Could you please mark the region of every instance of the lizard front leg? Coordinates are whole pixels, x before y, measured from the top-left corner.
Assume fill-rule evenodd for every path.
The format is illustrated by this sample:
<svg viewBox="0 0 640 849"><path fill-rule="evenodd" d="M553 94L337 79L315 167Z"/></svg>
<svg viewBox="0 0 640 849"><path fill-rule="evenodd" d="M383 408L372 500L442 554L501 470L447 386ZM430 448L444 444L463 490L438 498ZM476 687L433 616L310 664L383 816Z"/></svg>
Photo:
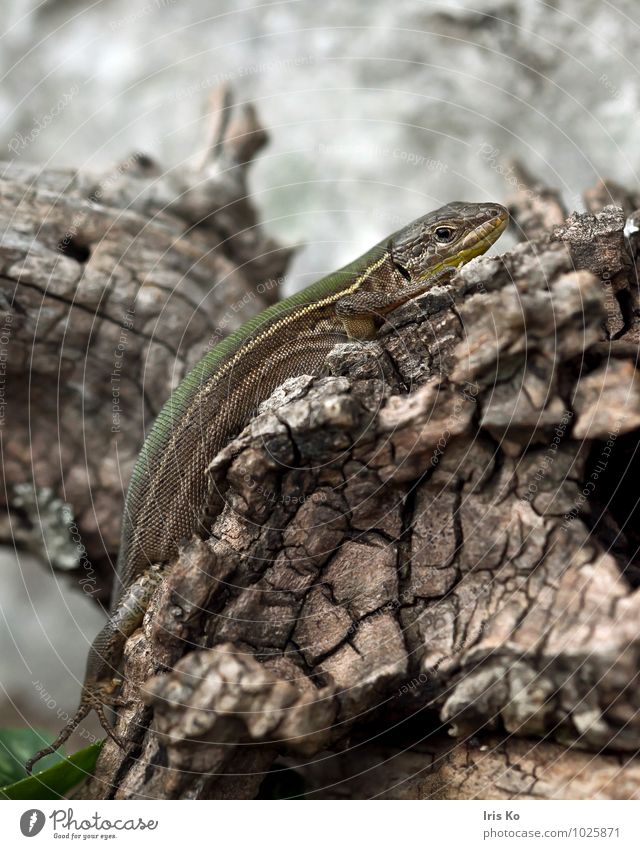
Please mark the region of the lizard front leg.
<svg viewBox="0 0 640 849"><path fill-rule="evenodd" d="M105 706L118 707L127 703L115 694L121 683L117 671L126 641L141 624L150 601L164 574L163 567L155 565L133 582L125 592L104 626L93 641L88 654L85 676L80 703L73 717L68 721L52 744L32 756L24 766L30 774L35 763L43 757L56 751L71 735L75 729L91 710L95 711L107 735L123 749L127 743L115 735L105 712Z"/></svg>
<svg viewBox="0 0 640 849"><path fill-rule="evenodd" d="M335 309L336 315L342 322L349 338L365 341L374 339L377 335L378 323L380 318L408 301L422 294L435 284L447 281L455 274L456 269L452 267L446 267L424 280L410 285L396 288L392 291L359 291L341 298L336 302Z"/></svg>

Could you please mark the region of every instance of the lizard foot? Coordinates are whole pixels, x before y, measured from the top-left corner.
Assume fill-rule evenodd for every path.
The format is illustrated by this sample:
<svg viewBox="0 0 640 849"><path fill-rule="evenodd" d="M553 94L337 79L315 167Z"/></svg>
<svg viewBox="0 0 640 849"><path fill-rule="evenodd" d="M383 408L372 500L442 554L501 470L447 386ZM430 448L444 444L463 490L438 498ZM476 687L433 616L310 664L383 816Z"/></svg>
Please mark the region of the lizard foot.
<svg viewBox="0 0 640 849"><path fill-rule="evenodd" d="M25 768L28 774L31 774L35 763L44 757L58 750L69 738L75 729L91 710L95 711L103 728L109 737L124 751L127 747L127 741L115 734L112 728L112 724L105 713L105 706L114 707L123 707L129 705L129 701L114 694L114 690L122 683L117 678L111 681L92 685L85 685L80 704L76 712L65 725L56 739L48 746L34 754L25 764Z"/></svg>

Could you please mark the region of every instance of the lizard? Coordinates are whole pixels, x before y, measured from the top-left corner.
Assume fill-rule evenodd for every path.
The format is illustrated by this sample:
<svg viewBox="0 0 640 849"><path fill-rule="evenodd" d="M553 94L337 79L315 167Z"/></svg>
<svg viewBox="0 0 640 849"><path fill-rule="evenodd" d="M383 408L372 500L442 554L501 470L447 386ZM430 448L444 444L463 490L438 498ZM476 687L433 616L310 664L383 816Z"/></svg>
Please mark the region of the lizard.
<svg viewBox="0 0 640 849"><path fill-rule="evenodd" d="M207 466L217 453L239 433L257 407L287 378L316 372L333 346L346 338L365 341L374 339L385 317L393 310L452 276L457 268L487 250L507 227L508 211L498 204L453 202L419 218L381 241L358 259L261 312L212 348L180 383L161 410L136 461L126 497L121 540L109 618L89 649L84 685L78 709L51 745L38 752L25 764L29 773L38 759L58 749L93 708L108 736L121 746L126 746L115 734L105 713L105 706L115 708L126 704L116 693L121 682L116 676L125 641L141 623L152 595L181 541L195 534L206 535Z"/></svg>

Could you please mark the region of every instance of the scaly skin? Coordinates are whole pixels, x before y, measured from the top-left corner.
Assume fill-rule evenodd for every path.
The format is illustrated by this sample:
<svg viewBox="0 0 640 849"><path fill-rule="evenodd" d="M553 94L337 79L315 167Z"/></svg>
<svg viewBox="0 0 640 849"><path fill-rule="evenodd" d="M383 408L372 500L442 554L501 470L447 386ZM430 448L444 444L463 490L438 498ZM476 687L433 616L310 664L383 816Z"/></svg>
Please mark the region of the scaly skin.
<svg viewBox="0 0 640 849"><path fill-rule="evenodd" d="M386 314L451 275L454 269L486 251L506 228L508 212L497 204L452 203L418 219L387 238L358 259L253 318L207 354L178 387L161 411L139 455L127 493L117 574L109 621L92 643L79 710L51 746L35 755L27 764L28 771L42 756L58 749L89 710L95 709L107 733L119 743L106 719L103 706L122 704L114 692L119 682L115 677L125 639L139 626L145 608L162 575L161 569L176 553L178 542L195 534L206 534L207 481L205 472L212 459L239 432L260 403L287 378L317 370L332 347L346 336L363 340L372 339Z"/></svg>

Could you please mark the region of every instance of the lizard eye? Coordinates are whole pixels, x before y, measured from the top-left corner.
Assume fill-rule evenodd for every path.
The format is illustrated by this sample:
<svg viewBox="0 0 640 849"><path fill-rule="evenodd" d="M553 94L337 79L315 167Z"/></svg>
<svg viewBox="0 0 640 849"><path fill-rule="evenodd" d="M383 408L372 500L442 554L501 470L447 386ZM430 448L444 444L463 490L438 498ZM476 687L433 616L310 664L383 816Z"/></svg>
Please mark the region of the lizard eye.
<svg viewBox="0 0 640 849"><path fill-rule="evenodd" d="M438 227L435 231L435 236L438 241L446 243L450 242L454 238L455 232L452 228L448 227Z"/></svg>
<svg viewBox="0 0 640 849"><path fill-rule="evenodd" d="M398 262L394 263L396 269L407 281L411 282L411 276L408 270Z"/></svg>

